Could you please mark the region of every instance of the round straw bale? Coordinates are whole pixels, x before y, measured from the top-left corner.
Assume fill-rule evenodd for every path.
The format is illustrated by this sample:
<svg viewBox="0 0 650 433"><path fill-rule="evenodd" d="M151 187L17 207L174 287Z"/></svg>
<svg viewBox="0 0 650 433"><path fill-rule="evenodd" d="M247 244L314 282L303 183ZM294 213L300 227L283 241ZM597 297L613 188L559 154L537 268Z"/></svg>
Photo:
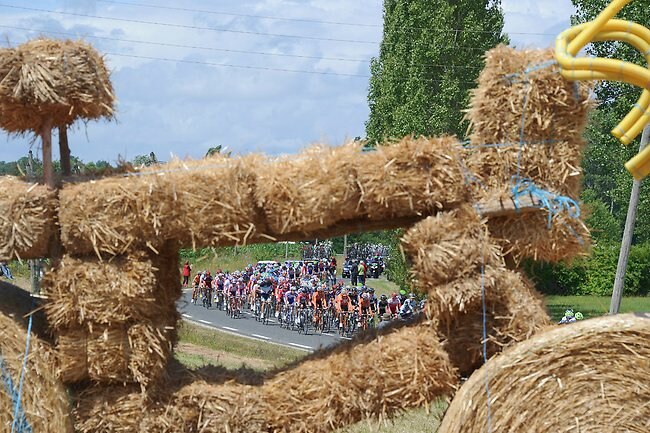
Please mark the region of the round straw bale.
<svg viewBox="0 0 650 433"><path fill-rule="evenodd" d="M46 119L50 118L53 125L70 125L78 118L91 120L103 117L109 118L113 116L115 99L108 71L102 58L94 48L82 41L58 40L41 38L29 41L14 48L0 50L0 127L12 133L22 133L40 130Z"/></svg>
<svg viewBox="0 0 650 433"><path fill-rule="evenodd" d="M564 431L597 432L650 432L650 382L647 376L650 371L650 315L646 313L609 316L549 329L506 350L474 373L455 396L446 413L439 431L443 433L469 433L485 431L489 415L492 432L541 432ZM490 397L490 404L488 409L486 395L486 379Z"/></svg>
<svg viewBox="0 0 650 433"><path fill-rule="evenodd" d="M0 260L26 259L47 257L50 238L56 230L55 212L57 201L54 192L43 186L28 183L18 178L9 176L1 176L0 181Z"/></svg>
<svg viewBox="0 0 650 433"><path fill-rule="evenodd" d="M361 200L365 211L370 219L375 220L420 215L428 215L439 209L451 207L466 200L467 191L459 163L459 144L454 137L431 138L419 137L420 138L407 137L396 143L378 147L364 163L357 166L358 183L361 189Z"/></svg>
<svg viewBox="0 0 650 433"><path fill-rule="evenodd" d="M327 353L327 357L307 359L291 369L280 373L262 386L263 399L273 408L269 414L271 430L277 432L324 432L368 418L385 419L407 408L423 406L438 398L451 394L457 382L456 373L449 363L447 354L442 350L433 322L422 322L416 326L404 327L379 335L374 339Z"/></svg>
<svg viewBox="0 0 650 433"><path fill-rule="evenodd" d="M485 67L479 76L477 89L472 92L467 118L471 124L471 144L465 151L463 157L469 172L480 181L482 188L474 191L482 196L496 189L506 188L514 175L531 178L539 186L574 198L578 196L581 184L581 172L580 163L585 143L582 137L590 105L587 87L578 85L563 78L559 73L554 61L552 50L517 50L501 45L487 52Z"/></svg>
<svg viewBox="0 0 650 433"><path fill-rule="evenodd" d="M360 193L356 179L356 169L366 163L370 156L361 153L361 145L355 142L351 142L339 147L315 146L306 150L296 157L269 161L260 168L257 181L256 192L258 206L264 210L269 228L275 235L293 232L305 232L332 225L340 221L353 218L359 214Z"/></svg>
<svg viewBox="0 0 650 433"><path fill-rule="evenodd" d="M35 336L31 334L30 339L29 351L24 372L24 382L20 402L24 419L34 432L73 432L72 424L69 414L70 410L64 388L56 377L56 368L54 358L49 347ZM14 416L14 410L15 406L7 387L11 387L14 393L18 391L25 353L27 332L12 319L0 313L0 364L2 368L2 380L0 386L0 424L4 427L3 431L10 431Z"/></svg>

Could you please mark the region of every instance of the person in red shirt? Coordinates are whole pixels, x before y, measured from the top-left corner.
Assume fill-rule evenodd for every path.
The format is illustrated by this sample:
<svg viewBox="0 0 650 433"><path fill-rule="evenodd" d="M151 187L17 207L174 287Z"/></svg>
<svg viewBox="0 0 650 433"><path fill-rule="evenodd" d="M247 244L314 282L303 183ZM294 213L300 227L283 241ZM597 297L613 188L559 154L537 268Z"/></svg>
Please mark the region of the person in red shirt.
<svg viewBox="0 0 650 433"><path fill-rule="evenodd" d="M189 278L191 274L191 267L189 263L189 261L186 261L183 267L182 275L183 277L183 287L187 288L189 284Z"/></svg>

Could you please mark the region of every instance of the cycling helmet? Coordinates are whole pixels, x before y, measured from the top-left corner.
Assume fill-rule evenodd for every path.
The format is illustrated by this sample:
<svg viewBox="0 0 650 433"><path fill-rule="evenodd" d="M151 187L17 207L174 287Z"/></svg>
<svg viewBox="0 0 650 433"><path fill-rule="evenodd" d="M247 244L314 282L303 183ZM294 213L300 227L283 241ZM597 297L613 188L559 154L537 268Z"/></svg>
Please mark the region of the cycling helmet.
<svg viewBox="0 0 650 433"><path fill-rule="evenodd" d="M341 295L348 295L348 290L346 289L344 289L341 291Z"/></svg>
<svg viewBox="0 0 650 433"><path fill-rule="evenodd" d="M406 290L403 289L399 291L400 295L406 295L407 291L406 293Z"/></svg>
<svg viewBox="0 0 650 433"><path fill-rule="evenodd" d="M583 320L584 318L583 314L580 312L576 312L575 315L575 319L578 320Z"/></svg>
<svg viewBox="0 0 650 433"><path fill-rule="evenodd" d="M324 288L325 287L321 286L319 287L318 287L317 291L320 292L324 292Z"/></svg>
<svg viewBox="0 0 650 433"><path fill-rule="evenodd" d="M414 293L410 293L409 296L409 298L413 299L415 298L415 294Z"/></svg>
<svg viewBox="0 0 650 433"><path fill-rule="evenodd" d="M373 294L375 291L375 289L374 288L370 288L368 289L369 293Z"/></svg>
<svg viewBox="0 0 650 433"><path fill-rule="evenodd" d="M399 295L395 292L394 291L391 295L391 297L396 297Z"/></svg>
<svg viewBox="0 0 650 433"><path fill-rule="evenodd" d="M387 298L388 297L384 294L383 293L380 297L381 300L386 300Z"/></svg>
<svg viewBox="0 0 650 433"><path fill-rule="evenodd" d="M572 309L569 309L565 310L565 314L564 312L565 317L570 317L568 318L574 317L574 313Z"/></svg>
<svg viewBox="0 0 650 433"><path fill-rule="evenodd" d="M369 297L368 293L364 293L363 292L362 297L364 300L368 300L369 298Z"/></svg>

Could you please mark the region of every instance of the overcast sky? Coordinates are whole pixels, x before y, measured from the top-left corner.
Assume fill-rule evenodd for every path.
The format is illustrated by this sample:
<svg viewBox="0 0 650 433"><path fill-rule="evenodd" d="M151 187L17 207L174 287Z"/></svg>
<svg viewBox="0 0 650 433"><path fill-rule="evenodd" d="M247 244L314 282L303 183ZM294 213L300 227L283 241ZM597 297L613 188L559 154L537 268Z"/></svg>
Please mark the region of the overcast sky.
<svg viewBox="0 0 650 433"><path fill-rule="evenodd" d="M86 161L102 159L114 163L120 155L127 159L154 151L161 160L169 159L171 153L181 157L201 158L209 147L221 144L238 153L259 151L269 154L292 153L313 142L339 144L346 139L364 135L364 123L368 117L367 95L370 58L377 55L382 32L382 0L104 0L0 0L0 33L3 46L14 46L39 35L61 38L83 38L105 54L118 100L116 122L93 122L76 126L70 134L71 152ZM556 34L569 26L569 17L575 11L569 0L502 0L506 31L517 47L544 47L552 45ZM13 160L26 154L30 140L0 134L0 160Z"/></svg>

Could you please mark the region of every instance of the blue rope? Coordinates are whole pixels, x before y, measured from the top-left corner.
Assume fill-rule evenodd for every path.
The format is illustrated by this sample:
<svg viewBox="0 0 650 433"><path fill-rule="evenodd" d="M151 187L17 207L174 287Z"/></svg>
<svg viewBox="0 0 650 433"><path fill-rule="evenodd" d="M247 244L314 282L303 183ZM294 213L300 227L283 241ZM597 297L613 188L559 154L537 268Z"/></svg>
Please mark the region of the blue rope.
<svg viewBox="0 0 650 433"><path fill-rule="evenodd" d="M569 197L555 194L547 190L537 187L531 179L523 178L513 177L513 185L511 189L511 193L516 210L519 208L519 197L528 195L538 200L540 207L548 210L547 223L547 227L551 227L553 216L565 210L571 218L580 218L580 206L576 201Z"/></svg>
<svg viewBox="0 0 650 433"><path fill-rule="evenodd" d="M482 326L483 352L483 357L485 369L485 385L487 397L487 425L488 433L492 433L491 424L491 405L490 400L489 377L487 365L488 358L487 355L487 317L486 304L485 281L485 256L483 252L482 256L481 269L481 282L482 304L482 312L483 318Z"/></svg>
<svg viewBox="0 0 650 433"><path fill-rule="evenodd" d="M21 404L21 399L27 360L28 356L32 323L32 314L29 318L27 336L26 349L23 361L18 390L16 390L11 376L6 367L4 359L0 355L0 375L6 390L10 396L14 405L13 419L11 433L32 433L32 429L26 418L26 415Z"/></svg>

